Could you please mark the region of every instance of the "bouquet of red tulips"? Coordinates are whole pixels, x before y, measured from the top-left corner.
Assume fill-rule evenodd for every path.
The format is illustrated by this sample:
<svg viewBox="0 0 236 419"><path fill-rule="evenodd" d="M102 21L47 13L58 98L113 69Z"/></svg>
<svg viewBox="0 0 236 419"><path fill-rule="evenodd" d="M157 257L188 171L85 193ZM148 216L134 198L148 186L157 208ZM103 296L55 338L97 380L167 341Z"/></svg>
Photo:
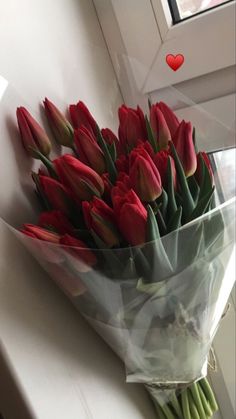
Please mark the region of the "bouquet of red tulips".
<svg viewBox="0 0 236 419"><path fill-rule="evenodd" d="M23 145L31 157L41 160L43 164L32 176L42 210L37 225L25 224L17 235L67 295L91 325L123 360L126 367L127 382L144 383L155 404L159 418L203 419L211 417L218 407L206 377L208 354L234 280L226 284L225 271L234 243L235 214L233 201L216 206L213 173L206 153L197 151L195 133L190 122L181 121L165 103L150 104L150 115L146 117L140 107L136 109L120 106L118 136L109 129L101 129L83 102L69 106L71 122L46 98L44 105L52 135L58 144L69 148L69 152L54 159L50 158L51 142L47 134L24 107L17 108L17 119Z"/></svg>

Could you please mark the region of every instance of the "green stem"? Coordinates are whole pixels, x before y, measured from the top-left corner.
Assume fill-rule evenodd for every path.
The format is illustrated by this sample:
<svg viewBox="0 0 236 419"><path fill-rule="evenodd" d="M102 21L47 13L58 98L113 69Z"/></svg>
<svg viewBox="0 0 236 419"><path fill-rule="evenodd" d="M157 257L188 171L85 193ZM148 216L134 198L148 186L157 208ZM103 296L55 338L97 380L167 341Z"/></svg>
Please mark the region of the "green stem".
<svg viewBox="0 0 236 419"><path fill-rule="evenodd" d="M200 419L206 419L205 411L204 410L199 393L197 383L193 383L189 388L191 392L195 403L199 413Z"/></svg>
<svg viewBox="0 0 236 419"><path fill-rule="evenodd" d="M205 411L206 415L211 417L213 413L210 407L210 405L199 383L197 383L199 393L202 403L203 407Z"/></svg>
<svg viewBox="0 0 236 419"><path fill-rule="evenodd" d="M191 392L192 391L188 390L189 403L190 407L190 411L192 419L200 419L200 417L196 406L192 397Z"/></svg>
<svg viewBox="0 0 236 419"><path fill-rule="evenodd" d="M189 405L189 401L188 396L187 389L186 389L181 392L181 397L182 407L184 419L191 419L190 409Z"/></svg>
<svg viewBox="0 0 236 419"><path fill-rule="evenodd" d="M38 159L40 159L47 169L52 178L55 178L53 179L58 180L58 176L51 160L43 155L39 150L33 149L34 152Z"/></svg>
<svg viewBox="0 0 236 419"><path fill-rule="evenodd" d="M176 395L175 391L171 397L171 398L170 402L174 410L178 417L178 418L182 419L183 418L183 414L182 411L181 406L176 396Z"/></svg>
<svg viewBox="0 0 236 419"><path fill-rule="evenodd" d="M175 419L175 417L171 411L168 405L166 404L162 406L161 407L167 419Z"/></svg>
<svg viewBox="0 0 236 419"><path fill-rule="evenodd" d="M158 414L158 418L161 419L166 419L166 417L161 408L159 404L157 404L159 403L155 401L154 403L155 405L156 410Z"/></svg>
<svg viewBox="0 0 236 419"><path fill-rule="evenodd" d="M199 381L199 383L201 386L208 401L209 401L212 411L214 412L218 411L218 407L214 394L210 385L207 379L208 378L203 378L203 379Z"/></svg>

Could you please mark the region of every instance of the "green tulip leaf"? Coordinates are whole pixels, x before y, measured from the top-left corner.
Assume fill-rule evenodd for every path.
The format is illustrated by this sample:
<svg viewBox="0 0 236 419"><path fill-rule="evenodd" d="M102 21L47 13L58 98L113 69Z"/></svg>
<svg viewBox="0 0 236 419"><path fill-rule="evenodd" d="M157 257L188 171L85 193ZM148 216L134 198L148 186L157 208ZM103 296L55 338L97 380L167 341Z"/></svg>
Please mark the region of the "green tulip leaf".
<svg viewBox="0 0 236 419"><path fill-rule="evenodd" d="M168 157L167 170L167 182L168 200L168 213L169 217L171 217L175 214L177 210L177 206L175 197L174 186L172 169L170 157Z"/></svg>
<svg viewBox="0 0 236 419"><path fill-rule="evenodd" d="M156 217L157 221L160 233L161 233L161 236L163 236L167 233L167 229L166 224L163 217L162 213L159 208L158 210L157 208Z"/></svg>
<svg viewBox="0 0 236 419"><path fill-rule="evenodd" d="M107 145L108 147L109 152L113 161L114 162L115 162L117 158L117 154L116 145L114 141L111 145Z"/></svg>
<svg viewBox="0 0 236 419"><path fill-rule="evenodd" d="M147 209L148 213L147 224L147 242L150 242L160 238L160 234L157 222L153 211L150 205L148 205Z"/></svg>
<svg viewBox="0 0 236 419"><path fill-rule="evenodd" d="M167 228L168 232L174 231L181 227L182 209L182 208L180 205L179 207L170 219L168 223Z"/></svg>
<svg viewBox="0 0 236 419"><path fill-rule="evenodd" d="M188 183L193 199L195 203L195 205L198 201L200 194L200 188L194 176L192 176L188 178Z"/></svg>
<svg viewBox="0 0 236 419"><path fill-rule="evenodd" d="M212 187L212 181L210 173L206 163L201 154L200 156L200 168L202 176L201 181L200 187L199 200L201 200L205 195L211 191Z"/></svg>
<svg viewBox="0 0 236 419"><path fill-rule="evenodd" d="M166 219L167 214L168 202L168 196L164 188L162 189L161 202L161 207L160 207L163 218Z"/></svg>
<svg viewBox="0 0 236 419"><path fill-rule="evenodd" d="M183 168L177 153L174 145L173 142L170 142L170 146L175 163L176 169L181 190L182 194L183 202L183 212L185 216L185 218L188 218L193 211L195 206L188 184Z"/></svg>
<svg viewBox="0 0 236 419"><path fill-rule="evenodd" d="M116 182L117 175L117 171L111 154L109 151L108 146L105 141L100 130L98 126L97 127L97 133L98 143L100 146L104 154L107 168L107 170L110 176L110 178L113 184Z"/></svg>
<svg viewBox="0 0 236 419"><path fill-rule="evenodd" d="M86 179L81 179L80 177L79 181L82 185L86 187L87 191L93 195L94 195L99 198L101 197L101 195L99 191L93 186L88 183L88 182L84 180Z"/></svg>
<svg viewBox="0 0 236 419"><path fill-rule="evenodd" d="M147 258L140 247L133 247L135 248L130 248L133 256L133 260L135 265L136 270L140 277L142 277L144 282L149 282L152 275L151 267L149 262Z"/></svg>
<svg viewBox="0 0 236 419"><path fill-rule="evenodd" d="M152 147L155 153L159 151L159 148L156 140L151 126L147 116L145 116L146 128L147 130L148 140Z"/></svg>
<svg viewBox="0 0 236 419"><path fill-rule="evenodd" d="M196 139L196 129L197 128L193 127L192 138L193 138L193 142L195 150L196 155L198 152L197 144Z"/></svg>
<svg viewBox="0 0 236 419"><path fill-rule="evenodd" d="M199 201L196 207L193 211L188 221L194 220L204 214L207 210L210 204L214 193L215 187L213 186L209 192L200 200Z"/></svg>
<svg viewBox="0 0 236 419"><path fill-rule="evenodd" d="M158 225L153 211L150 205L148 205L147 208L148 215L147 220L147 241L150 242L145 249L146 255L152 268L152 271L155 272L155 267L158 266L158 271L159 279L156 278L152 275L149 282L154 282L161 281L172 273L172 268L171 264L167 255L161 239Z"/></svg>

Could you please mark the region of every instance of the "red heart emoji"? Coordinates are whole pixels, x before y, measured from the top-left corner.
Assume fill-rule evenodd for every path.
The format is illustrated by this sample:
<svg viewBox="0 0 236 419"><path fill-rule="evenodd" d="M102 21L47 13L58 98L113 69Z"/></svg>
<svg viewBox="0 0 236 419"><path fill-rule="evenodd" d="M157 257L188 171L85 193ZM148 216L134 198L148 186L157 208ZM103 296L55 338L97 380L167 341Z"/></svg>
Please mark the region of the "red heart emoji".
<svg viewBox="0 0 236 419"><path fill-rule="evenodd" d="M174 55L170 54L166 55L166 61L169 67L174 71L178 70L182 65L184 62L184 56L181 54Z"/></svg>

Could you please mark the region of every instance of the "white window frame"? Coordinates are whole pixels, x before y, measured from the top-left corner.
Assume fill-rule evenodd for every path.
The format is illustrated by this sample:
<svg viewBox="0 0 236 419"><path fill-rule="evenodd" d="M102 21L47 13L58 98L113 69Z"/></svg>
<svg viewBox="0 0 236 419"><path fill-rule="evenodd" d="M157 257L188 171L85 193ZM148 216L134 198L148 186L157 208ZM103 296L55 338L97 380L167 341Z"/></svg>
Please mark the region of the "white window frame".
<svg viewBox="0 0 236 419"><path fill-rule="evenodd" d="M173 26L167 0L94 0L95 5L113 63L124 98L128 97L130 102L131 96L137 98L158 89L184 81L231 66L235 64L235 1L220 6L177 24ZM185 63L176 73L167 66L165 58L168 53L174 54L182 53L185 57Z"/></svg>

